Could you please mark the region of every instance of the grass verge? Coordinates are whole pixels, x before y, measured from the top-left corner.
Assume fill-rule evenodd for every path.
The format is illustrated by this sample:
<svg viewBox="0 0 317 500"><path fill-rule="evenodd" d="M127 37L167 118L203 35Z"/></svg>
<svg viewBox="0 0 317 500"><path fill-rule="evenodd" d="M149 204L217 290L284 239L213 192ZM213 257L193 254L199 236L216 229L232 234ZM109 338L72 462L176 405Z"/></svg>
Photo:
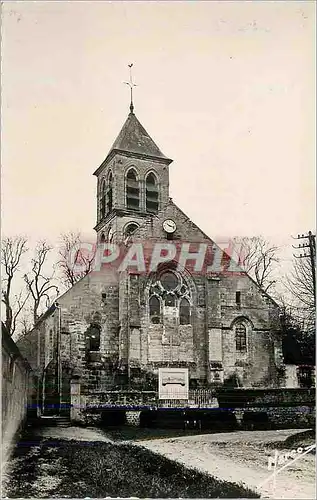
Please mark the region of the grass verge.
<svg viewBox="0 0 317 500"><path fill-rule="evenodd" d="M74 498L128 497L153 498L260 498L257 494L241 485L219 480L210 475L186 467L143 448L127 444L118 444L99 442L86 442L55 440L42 440L36 443L36 454L33 442L28 438L17 447L13 460L19 457L14 466L6 495L10 498L51 498L55 497ZM30 476L25 476L26 466Z"/></svg>
<svg viewBox="0 0 317 500"><path fill-rule="evenodd" d="M284 449L295 449L298 447L302 447L311 445L316 443L316 433L314 428L309 430L294 434L288 437L284 441L280 441L267 443L264 445L269 448ZM315 449L311 452L315 454Z"/></svg>

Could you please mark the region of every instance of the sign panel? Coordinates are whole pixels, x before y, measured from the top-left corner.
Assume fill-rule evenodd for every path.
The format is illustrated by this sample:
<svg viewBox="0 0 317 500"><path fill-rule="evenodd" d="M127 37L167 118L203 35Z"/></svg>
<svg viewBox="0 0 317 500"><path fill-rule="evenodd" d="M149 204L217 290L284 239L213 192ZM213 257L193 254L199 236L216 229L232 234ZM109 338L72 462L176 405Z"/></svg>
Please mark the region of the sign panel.
<svg viewBox="0 0 317 500"><path fill-rule="evenodd" d="M159 368L159 399L188 399L188 368Z"/></svg>

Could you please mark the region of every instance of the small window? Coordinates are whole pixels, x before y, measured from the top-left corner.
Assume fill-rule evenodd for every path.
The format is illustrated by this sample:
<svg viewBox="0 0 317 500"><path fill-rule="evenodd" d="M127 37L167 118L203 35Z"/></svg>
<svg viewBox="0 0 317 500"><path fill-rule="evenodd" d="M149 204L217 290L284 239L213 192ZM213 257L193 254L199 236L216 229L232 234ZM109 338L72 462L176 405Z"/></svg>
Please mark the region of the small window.
<svg viewBox="0 0 317 500"><path fill-rule="evenodd" d="M160 301L158 297L154 296L152 296L149 301L149 309L151 323L158 324L161 322L161 312Z"/></svg>
<svg viewBox="0 0 317 500"><path fill-rule="evenodd" d="M86 333L86 346L88 351L99 351L100 347L100 334L101 328L100 326L96 324L92 324L88 329Z"/></svg>
<svg viewBox="0 0 317 500"><path fill-rule="evenodd" d="M235 326L236 350L241 351L246 351L246 326L242 323L240 323Z"/></svg>
<svg viewBox="0 0 317 500"><path fill-rule="evenodd" d="M139 226L135 223L131 223L127 225L124 232L125 233L125 237L129 237L132 233L137 230Z"/></svg>
<svg viewBox="0 0 317 500"><path fill-rule="evenodd" d="M238 291L236 293L236 303L237 307L241 307L241 293L242 292Z"/></svg>
<svg viewBox="0 0 317 500"><path fill-rule="evenodd" d="M180 324L183 325L190 324L190 304L187 298L182 298L180 302L180 310L179 314L180 320Z"/></svg>

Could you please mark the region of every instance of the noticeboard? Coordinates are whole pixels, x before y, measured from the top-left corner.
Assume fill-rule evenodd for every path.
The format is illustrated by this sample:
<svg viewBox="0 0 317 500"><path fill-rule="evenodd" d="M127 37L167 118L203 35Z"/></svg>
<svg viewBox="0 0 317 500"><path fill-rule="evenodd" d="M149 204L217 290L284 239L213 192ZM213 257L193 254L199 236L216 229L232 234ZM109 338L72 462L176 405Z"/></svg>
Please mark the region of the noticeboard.
<svg viewBox="0 0 317 500"><path fill-rule="evenodd" d="M188 399L188 368L159 368L159 399L165 399L163 400L172 399Z"/></svg>

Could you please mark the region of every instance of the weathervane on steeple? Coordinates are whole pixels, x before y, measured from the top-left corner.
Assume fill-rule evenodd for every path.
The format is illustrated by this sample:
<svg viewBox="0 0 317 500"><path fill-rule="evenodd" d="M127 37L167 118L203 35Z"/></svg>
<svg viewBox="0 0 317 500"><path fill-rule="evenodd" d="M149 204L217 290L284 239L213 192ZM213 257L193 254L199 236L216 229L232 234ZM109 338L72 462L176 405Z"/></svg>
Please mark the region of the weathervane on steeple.
<svg viewBox="0 0 317 500"><path fill-rule="evenodd" d="M126 84L130 87L131 102L130 103L130 112L132 113L134 112L133 97L133 87L136 87L137 85L133 83L132 76L132 71L133 63L132 63L128 65L130 72L130 78L129 82L123 82Z"/></svg>

